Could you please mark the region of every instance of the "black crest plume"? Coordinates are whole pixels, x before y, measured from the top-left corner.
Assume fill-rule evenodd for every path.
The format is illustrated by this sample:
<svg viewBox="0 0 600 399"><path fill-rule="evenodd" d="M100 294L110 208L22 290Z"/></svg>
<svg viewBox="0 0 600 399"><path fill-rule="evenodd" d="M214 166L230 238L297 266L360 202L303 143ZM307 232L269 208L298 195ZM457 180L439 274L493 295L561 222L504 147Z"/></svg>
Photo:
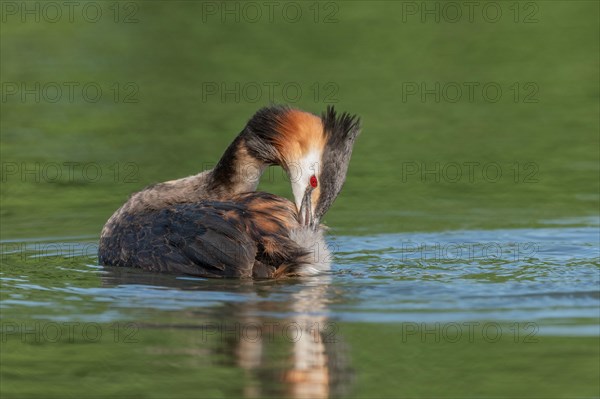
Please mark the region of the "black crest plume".
<svg viewBox="0 0 600 399"><path fill-rule="evenodd" d="M345 112L338 116L333 106L328 106L326 111L322 115L322 119L327 139L325 148L322 156L321 187L321 195L315 211L317 218L321 218L327 211L338 195L344 183L354 143L361 130L360 118L355 115L351 115Z"/></svg>

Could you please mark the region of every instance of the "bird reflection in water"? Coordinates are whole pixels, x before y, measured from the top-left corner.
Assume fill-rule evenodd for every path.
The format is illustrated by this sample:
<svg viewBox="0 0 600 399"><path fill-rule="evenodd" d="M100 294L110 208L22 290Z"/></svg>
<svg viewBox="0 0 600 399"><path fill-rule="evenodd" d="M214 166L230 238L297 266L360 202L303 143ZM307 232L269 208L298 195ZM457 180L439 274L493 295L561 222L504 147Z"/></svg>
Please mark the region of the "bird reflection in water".
<svg viewBox="0 0 600 399"><path fill-rule="evenodd" d="M328 318L328 303L331 299L330 276L324 274L318 278L270 281L242 280L183 279L168 275L145 273L133 269L118 267L104 267L103 286L126 288L133 285L132 290L137 291L140 285L172 288L196 298L200 306L191 308L189 296L178 315L190 321L179 323L137 323L140 329L191 330L181 350L185 354L202 357L204 361L244 370L243 396L248 398L273 396L299 398L323 398L343 396L349 392L354 374L351 366L347 348L338 324ZM243 295L249 300L234 300L214 306L206 306L207 301L214 303L206 293L217 293L228 295Z"/></svg>

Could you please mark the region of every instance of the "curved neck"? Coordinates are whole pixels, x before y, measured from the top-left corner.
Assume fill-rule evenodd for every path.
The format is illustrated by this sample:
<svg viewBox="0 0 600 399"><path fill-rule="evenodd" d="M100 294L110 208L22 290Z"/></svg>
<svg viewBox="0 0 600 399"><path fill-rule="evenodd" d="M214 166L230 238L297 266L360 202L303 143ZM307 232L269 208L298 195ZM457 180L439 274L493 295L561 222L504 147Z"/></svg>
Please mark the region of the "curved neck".
<svg viewBox="0 0 600 399"><path fill-rule="evenodd" d="M249 152L246 146L245 140L242 136L238 136L229 146L215 167L211 172L211 177L208 188L215 191L221 195L233 195L248 192L255 191L261 177L268 164L252 156Z"/></svg>

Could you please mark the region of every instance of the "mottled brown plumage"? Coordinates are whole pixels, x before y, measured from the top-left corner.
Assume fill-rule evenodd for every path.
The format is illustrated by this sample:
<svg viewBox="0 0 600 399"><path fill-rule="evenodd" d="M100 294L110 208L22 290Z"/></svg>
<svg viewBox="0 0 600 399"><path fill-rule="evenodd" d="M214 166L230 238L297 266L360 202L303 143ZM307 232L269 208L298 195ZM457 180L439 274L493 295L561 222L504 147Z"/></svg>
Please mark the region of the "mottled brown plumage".
<svg viewBox="0 0 600 399"><path fill-rule="evenodd" d="M276 106L260 110L227 149L215 168L190 177L153 185L135 194L108 220L101 234L99 250L100 263L106 265L137 267L152 271L178 273L207 277L272 278L293 275L313 274L328 266L328 255L319 221L340 191L344 180L354 140L359 132L358 121L344 113L339 119L331 108L320 118L302 111ZM279 164L293 177L300 177L300 181L292 181L296 203L267 193L255 192L259 178L267 165ZM316 187L306 180L308 175L322 180L322 186ZM306 159L317 160L309 165ZM289 172L295 168L299 173Z"/></svg>
<svg viewBox="0 0 600 399"><path fill-rule="evenodd" d="M284 267L289 275L302 264L311 263L311 253L290 238L290 231L303 228L298 223L294 204L286 199L262 192L252 192L232 197L230 201L205 201L172 205L158 210L151 210L125 216L123 220L127 227L118 229L103 241L103 246L112 248L124 242L119 252L106 251L101 254L101 263L118 266L136 267L159 272L182 273L205 277L270 278L280 276L276 269Z"/></svg>

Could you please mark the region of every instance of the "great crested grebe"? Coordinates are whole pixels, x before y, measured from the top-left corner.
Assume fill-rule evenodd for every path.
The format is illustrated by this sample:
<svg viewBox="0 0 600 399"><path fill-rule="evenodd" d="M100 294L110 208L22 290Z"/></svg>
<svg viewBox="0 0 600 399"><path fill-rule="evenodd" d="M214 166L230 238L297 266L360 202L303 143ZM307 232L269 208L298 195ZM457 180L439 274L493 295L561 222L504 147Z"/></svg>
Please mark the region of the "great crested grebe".
<svg viewBox="0 0 600 399"><path fill-rule="evenodd" d="M359 119L346 113L338 115L331 106L320 118L310 113L283 106L271 106L259 110L227 149L214 169L185 178L152 185L133 195L106 223L100 237L99 260L102 265L136 267L152 271L177 273L206 277L269 278L310 275L326 269L329 263L320 220L338 195L344 182L354 142L360 131ZM260 176L268 165L280 165L290 177L295 204L285 198L256 191Z"/></svg>

